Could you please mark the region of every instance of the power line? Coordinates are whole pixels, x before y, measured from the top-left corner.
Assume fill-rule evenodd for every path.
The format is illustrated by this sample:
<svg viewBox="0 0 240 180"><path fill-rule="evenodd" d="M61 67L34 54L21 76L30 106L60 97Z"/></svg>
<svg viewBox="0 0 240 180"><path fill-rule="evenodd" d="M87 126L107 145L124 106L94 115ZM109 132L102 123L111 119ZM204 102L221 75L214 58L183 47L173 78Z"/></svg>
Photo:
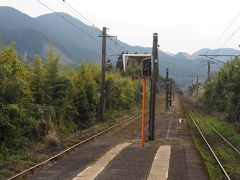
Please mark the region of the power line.
<svg viewBox="0 0 240 180"><path fill-rule="evenodd" d="M74 12L75 15L77 12L78 16L79 16L84 19L92 26L96 28L96 30L97 30L101 32L103 31L99 29L101 28L98 28L98 27L94 25L94 23L84 16L81 14L83 13L81 13L75 8L65 0L62 1L67 4L71 9L72 13L74 10L75 14ZM120 43L115 43L113 42L114 44L118 46L123 50L127 51L128 50L119 44ZM111 48L110 49L113 51L116 51ZM113 41L113 40L111 37L111 41ZM65 7L69 8L66 6L65 6Z"/></svg>
<svg viewBox="0 0 240 180"><path fill-rule="evenodd" d="M213 55L208 61L210 61L214 59L214 58L218 56L217 53L221 51L222 49L231 38L240 30L240 25L231 35L228 39L224 41L224 42L220 47L220 48L216 50L216 51Z"/></svg>
<svg viewBox="0 0 240 180"><path fill-rule="evenodd" d="M208 64L203 64L198 70L197 72L200 73L200 70Z"/></svg>
<svg viewBox="0 0 240 180"><path fill-rule="evenodd" d="M221 48L226 45L227 42L240 30L240 25L231 35L225 42L224 40L224 42L220 48L214 53L216 55L220 50L221 52Z"/></svg>
<svg viewBox="0 0 240 180"><path fill-rule="evenodd" d="M60 5L61 4L70 11L77 16L78 16L78 19L79 17L82 21L82 17L72 9L66 5L64 0L59 0ZM95 28L90 30L95 30L96 29L100 31L101 33L102 31L101 30L95 27L93 27ZM100 54L98 50L96 50L97 54ZM98 48L98 45L95 46ZM97 39L94 40L99 41ZM91 24L90 24L91 26L93 25Z"/></svg>
<svg viewBox="0 0 240 180"><path fill-rule="evenodd" d="M206 52L205 54L209 54L208 53L213 46L219 41L231 26L236 20L239 16L240 14L240 10L235 17L233 19L228 25L218 38L213 44ZM219 62L219 60L215 59L217 53L222 50L221 48L225 46L228 41L240 30L240 27L238 27L231 35L228 39L224 41L224 43L220 46L221 47L214 52L216 53L213 53L213 57L209 58L210 59L206 61L209 61L214 60ZM199 63L197 67L196 65L195 72L198 68L198 73L200 70L201 69L206 65L206 64L199 68L200 64Z"/></svg>
<svg viewBox="0 0 240 180"><path fill-rule="evenodd" d="M201 61L199 61L196 66L194 70L195 71L191 71L194 72L190 75L193 76L198 73L200 71L200 69L199 71L201 64L202 66ZM196 72L197 72L197 73L196 73Z"/></svg>
<svg viewBox="0 0 240 180"><path fill-rule="evenodd" d="M80 17L78 18L82 20L83 21L85 20L81 17L83 16L81 16L73 10L73 9L66 5L67 4L62 1L64 0L59 0L59 1L63 6L74 14L78 17ZM92 26L91 22L90 25Z"/></svg>
<svg viewBox="0 0 240 180"><path fill-rule="evenodd" d="M199 68L201 64L201 61L199 61L196 67L193 72L196 72Z"/></svg>
<svg viewBox="0 0 240 180"><path fill-rule="evenodd" d="M219 53L222 49L236 33L240 30L240 25L231 35L228 39L226 39L220 47L221 48L219 48L214 52L212 57L209 58L209 60L207 60L208 62L209 63L214 60L218 62L220 62L214 58L218 56L216 56L218 52ZM236 20L239 16L240 14L240 10L235 17L233 19L228 25L218 38L213 44L206 52L205 54L209 54L208 53L213 46L219 41L231 26Z"/></svg>
<svg viewBox="0 0 240 180"><path fill-rule="evenodd" d="M97 42L99 42L99 40L98 40L93 36L80 28L80 27L64 17L64 16L54 10L39 0L35 0L38 2L53 12L53 13L61 18L76 28L86 35L90 37Z"/></svg>
<svg viewBox="0 0 240 180"><path fill-rule="evenodd" d="M94 27L96 26L88 19L84 16L71 5L66 1L64 0L62 1L65 3L75 12L81 17L84 19L90 24Z"/></svg>
<svg viewBox="0 0 240 180"><path fill-rule="evenodd" d="M119 46L122 50L127 51L127 49L122 46L118 43L117 43L118 40L115 41L117 42L112 42L114 40L112 38L110 39L112 43L114 43L114 45Z"/></svg>
<svg viewBox="0 0 240 180"><path fill-rule="evenodd" d="M61 18L73 26L86 35L90 37L97 42L99 42L99 40L95 38L95 37L83 30L77 25L75 24L71 21L65 18L64 16L57 12L53 9L44 3L39 0L35 0L44 6L48 9L52 11L53 13ZM77 12L78 16L82 17L83 18L91 24L95 29L96 30L100 31L102 34L102 31L97 27L89 20L84 16L80 13L68 3L66 1L62 1L65 3L61 3L65 6L63 7L65 7L76 15ZM114 44L119 46L121 49L126 50L126 49L119 44L114 43ZM114 50L110 47L108 48L114 52L117 52ZM63 4L66 3L69 7L67 7L67 6ZM70 7L72 8L70 10L69 6ZM112 42L112 39L111 40Z"/></svg>
<svg viewBox="0 0 240 180"><path fill-rule="evenodd" d="M240 14L240 10L235 17L233 19L228 25L225 29L213 44L210 48L210 49L209 48L205 54L207 54L212 47L214 47L216 44L223 36L231 26L236 20L239 16Z"/></svg>
<svg viewBox="0 0 240 180"><path fill-rule="evenodd" d="M66 2L68 1L64 0L61 0L59 1L63 1L63 5L65 2L72 10L71 9L72 13L74 10L75 14L77 14L80 18L81 16L80 20L82 18L86 20L84 21L87 21L91 26L95 27L95 30L98 30L101 34L102 32L101 28L100 28L94 24L94 23L81 13L75 8L70 4Z"/></svg>

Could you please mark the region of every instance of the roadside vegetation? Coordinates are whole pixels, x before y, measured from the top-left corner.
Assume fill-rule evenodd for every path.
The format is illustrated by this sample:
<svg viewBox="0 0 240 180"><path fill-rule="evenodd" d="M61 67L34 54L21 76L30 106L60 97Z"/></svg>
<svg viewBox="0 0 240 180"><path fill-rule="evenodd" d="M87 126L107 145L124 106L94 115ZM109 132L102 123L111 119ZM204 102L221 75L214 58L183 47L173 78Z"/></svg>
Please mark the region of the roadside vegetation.
<svg viewBox="0 0 240 180"><path fill-rule="evenodd" d="M198 109L201 109L205 113L204 118L214 127L231 143L239 150L240 144L240 92L240 58L235 58L225 64L221 70L215 75L214 79L209 82L204 84L204 93L197 98ZM196 121L206 137L225 169L232 179L239 179L240 175L240 164L239 166L240 159L239 155L228 145L209 127L205 124L203 120L196 116ZM201 154L203 158L205 163L211 179L226 179L223 174L221 169L218 166L216 161L199 134L192 121L189 117L188 122L191 129L194 143L197 148ZM190 88L193 92L195 88L194 85Z"/></svg>
<svg viewBox="0 0 240 180"><path fill-rule="evenodd" d="M214 127L228 140L239 150L240 144L240 75L240 58L235 58L225 64L221 70L217 73L214 79L209 82L204 84L204 93L198 97L198 108L202 109L209 116L205 116L205 119ZM226 170L229 174L232 179L239 179L240 175L240 164L239 166L240 159L239 155L234 151L210 128L203 122L203 120L196 117L196 120L203 132L206 136L223 165ZM217 165L215 160L197 131L190 119L188 119L189 124L192 130L193 138L194 142L196 146L199 150L204 160L209 173L211 179L225 179L221 170ZM193 91L195 88L193 85L192 87Z"/></svg>
<svg viewBox="0 0 240 180"><path fill-rule="evenodd" d="M205 84L205 91L203 95L200 100L205 108L206 110L207 108L209 112L215 112L216 116L216 112L220 114L217 116L221 119L233 124L237 129L239 133L240 131L240 60L239 58L235 58L235 59L226 63L221 70L217 73L215 78L210 82Z"/></svg>
<svg viewBox="0 0 240 180"><path fill-rule="evenodd" d="M90 127L102 127L103 122L98 122L99 100L98 94L100 91L100 80L101 72L100 65L92 62L88 63L83 62L76 68L69 67L59 63L60 58L55 53L53 48L49 47L49 52L46 58L35 56L34 60L30 62L25 62L24 58L20 58L14 48L13 43L8 46L1 46L0 49L0 179L11 174L5 167L10 163L17 162L19 154L27 154L26 148L30 147L42 149L45 143L50 146L57 146L61 141L62 137L64 137L81 132ZM135 110L136 105L140 99L139 86L138 81L122 76L120 72L110 67L106 74L106 121L110 121L122 114L130 113L130 110ZM25 165L20 166L30 167L34 162L26 161ZM20 171L25 167L14 167ZM45 158L45 156L41 157L39 155L39 159Z"/></svg>

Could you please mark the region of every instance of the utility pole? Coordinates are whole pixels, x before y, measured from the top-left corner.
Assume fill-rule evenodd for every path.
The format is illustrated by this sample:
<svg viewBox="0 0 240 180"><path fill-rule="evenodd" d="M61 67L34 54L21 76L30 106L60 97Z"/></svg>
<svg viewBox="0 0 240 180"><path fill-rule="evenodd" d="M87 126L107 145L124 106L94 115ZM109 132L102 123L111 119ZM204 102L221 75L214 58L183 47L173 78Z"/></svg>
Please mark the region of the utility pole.
<svg viewBox="0 0 240 180"><path fill-rule="evenodd" d="M147 78L145 77L143 77L143 89L142 104L142 137L141 146L144 147L145 139L144 140L145 136L145 118L146 102L146 94Z"/></svg>
<svg viewBox="0 0 240 180"><path fill-rule="evenodd" d="M209 83L211 79L210 74L211 76L211 71L210 67L211 61L209 59L208 64L208 81Z"/></svg>
<svg viewBox="0 0 240 180"><path fill-rule="evenodd" d="M100 108L99 106L100 111L99 120L100 122L104 121L105 111L105 78L106 62L106 27L103 27L102 36L102 68L101 81L100 100Z"/></svg>
<svg viewBox="0 0 240 180"><path fill-rule="evenodd" d="M196 82L197 86L197 97L198 95L198 90L199 86L198 81L198 75L197 73L197 78Z"/></svg>
<svg viewBox="0 0 240 180"><path fill-rule="evenodd" d="M174 98L175 88L174 90L175 86L173 79L172 81L172 102L174 102Z"/></svg>
<svg viewBox="0 0 240 180"><path fill-rule="evenodd" d="M213 63L213 60L217 62L219 62L224 64L226 63L217 59L214 58L217 57L235 57L235 58L240 56L238 53L238 55L234 54L220 54L222 55L218 54L201 54L198 56L203 56L210 59L207 61L208 63L208 77L207 81L210 82L211 80L211 73L210 64Z"/></svg>
<svg viewBox="0 0 240 180"><path fill-rule="evenodd" d="M153 46L152 50L153 62L153 67L151 80L150 95L150 102L149 119L149 127L148 140L154 140L155 122L155 113L156 95L156 83L158 71L158 39L158 35L159 34L155 33L153 35Z"/></svg>
<svg viewBox="0 0 240 180"><path fill-rule="evenodd" d="M101 83L100 97L99 112L99 122L104 121L105 115L105 94L106 96L105 87L105 80L106 64L106 55L107 57L106 50L106 38L108 37L112 38L116 38L117 40L117 36L111 36L107 35L107 28L105 27L103 27L103 31L102 32L98 37L102 37L102 66ZM109 55L107 56L111 56L113 55Z"/></svg>
<svg viewBox="0 0 240 180"><path fill-rule="evenodd" d="M169 83L169 105L172 106L172 80L170 80Z"/></svg>
<svg viewBox="0 0 240 180"><path fill-rule="evenodd" d="M175 85L172 81L172 100L174 103L175 97Z"/></svg>
<svg viewBox="0 0 240 180"><path fill-rule="evenodd" d="M167 111L168 109L168 96L169 92L168 81L168 67L166 70L166 77L165 81L166 91L166 96L165 107Z"/></svg>

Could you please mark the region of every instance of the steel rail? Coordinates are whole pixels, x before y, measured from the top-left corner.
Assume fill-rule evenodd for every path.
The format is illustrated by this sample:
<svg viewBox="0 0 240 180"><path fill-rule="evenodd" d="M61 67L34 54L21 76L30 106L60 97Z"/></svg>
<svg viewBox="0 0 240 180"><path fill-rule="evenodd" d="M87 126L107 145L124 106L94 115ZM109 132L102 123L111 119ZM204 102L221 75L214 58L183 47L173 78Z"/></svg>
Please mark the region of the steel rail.
<svg viewBox="0 0 240 180"><path fill-rule="evenodd" d="M228 180L232 180L231 179L224 168L217 156L210 145L207 140L203 134L201 130L197 124L193 117L189 111L186 107L187 106L183 105L188 114L196 127L198 130L201 136L207 145L209 149L213 155L218 164L226 177Z"/></svg>
<svg viewBox="0 0 240 180"><path fill-rule="evenodd" d="M122 124L134 118L139 116L136 116L139 111L138 110L135 114L128 118L106 129L84 140L74 145L59 153L38 164L27 169L22 172L11 177L7 180L12 180L20 177L26 175L31 171L33 171L38 168L51 162L60 157L68 152L69 152L74 149L83 144L88 142L101 135Z"/></svg>
<svg viewBox="0 0 240 180"><path fill-rule="evenodd" d="M193 108L191 105L190 107L203 121L217 133L230 147L239 155L240 155L240 151L231 144L223 135L216 130L216 128L215 128L208 122L207 121L205 118L194 109Z"/></svg>

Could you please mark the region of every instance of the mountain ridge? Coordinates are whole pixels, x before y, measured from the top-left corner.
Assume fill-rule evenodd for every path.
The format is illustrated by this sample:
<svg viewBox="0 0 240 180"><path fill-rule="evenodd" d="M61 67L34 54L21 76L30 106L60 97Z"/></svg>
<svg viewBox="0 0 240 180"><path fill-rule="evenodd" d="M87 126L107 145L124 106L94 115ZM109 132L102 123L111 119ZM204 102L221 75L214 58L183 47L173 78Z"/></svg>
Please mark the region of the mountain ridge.
<svg viewBox="0 0 240 180"><path fill-rule="evenodd" d="M97 36L102 32L94 27L85 24L76 18L64 12L59 12L59 14L69 21L77 25L81 30L86 32L95 38L94 39L86 35L86 34L57 16L53 13L42 15L35 18L29 16L13 8L4 6L5 7L0 7L0 33L4 38L6 43L13 41L17 42L16 49L20 55L24 55L27 51L29 61L32 60L35 54L46 55L46 47L49 43L56 49L59 54L62 54L61 58L64 63L78 64L83 60L88 61L92 60L99 63L101 59L101 39ZM198 67L202 62L202 58L198 55L207 50L206 47L205 49L201 49L192 54L181 52L174 54L159 50L159 62L160 74L164 77L166 68L169 68L170 76L179 82L183 81L187 83L191 82L192 76L198 73L203 75L206 74L206 69L200 70L197 72ZM108 37L107 42L107 50L108 54L120 54L124 51L130 53L151 53L152 51L151 47L143 47L138 45L134 46L131 46L124 42L118 41L119 46L115 45L115 41L111 41ZM240 54L240 50L230 49L223 49L224 54L227 51L238 53ZM117 57L108 56L107 58L113 61L116 61ZM217 70L223 65L221 64L212 68ZM209 50L210 54L215 50ZM227 61L226 57L224 61Z"/></svg>

